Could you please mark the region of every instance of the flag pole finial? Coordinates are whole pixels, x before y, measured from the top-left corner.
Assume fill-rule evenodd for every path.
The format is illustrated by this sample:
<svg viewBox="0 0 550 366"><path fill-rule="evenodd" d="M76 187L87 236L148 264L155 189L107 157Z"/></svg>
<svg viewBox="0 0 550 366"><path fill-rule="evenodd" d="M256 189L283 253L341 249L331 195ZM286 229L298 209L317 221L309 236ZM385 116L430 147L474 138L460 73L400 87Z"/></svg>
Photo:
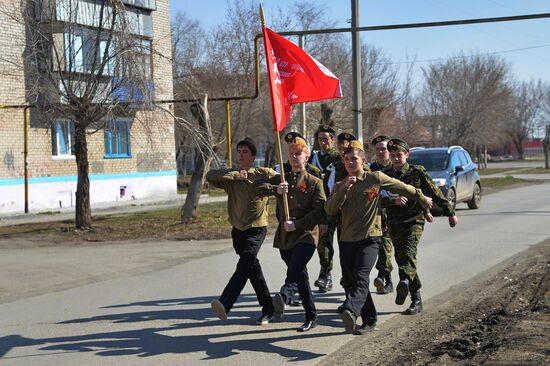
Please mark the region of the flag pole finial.
<svg viewBox="0 0 550 366"><path fill-rule="evenodd" d="M263 6L260 2L260 15L261 25L264 26L265 24L265 18Z"/></svg>

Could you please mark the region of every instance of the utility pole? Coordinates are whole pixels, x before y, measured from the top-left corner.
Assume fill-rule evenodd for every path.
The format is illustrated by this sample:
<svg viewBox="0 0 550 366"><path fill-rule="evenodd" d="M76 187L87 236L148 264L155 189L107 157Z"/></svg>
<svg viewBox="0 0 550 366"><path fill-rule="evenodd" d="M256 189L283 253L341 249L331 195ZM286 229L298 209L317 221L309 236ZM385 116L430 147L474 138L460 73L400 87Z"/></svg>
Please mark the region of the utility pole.
<svg viewBox="0 0 550 366"><path fill-rule="evenodd" d="M301 123L301 132L307 142L307 135L306 114L306 104L302 103L300 107ZM304 50L305 44L305 36L300 34L299 39L299 47Z"/></svg>
<svg viewBox="0 0 550 366"><path fill-rule="evenodd" d="M362 96L361 73L361 52L360 35L359 31L355 30L352 33L352 70L353 92L353 131L355 136L362 142L363 142L362 110ZM359 27L359 0L351 0L351 11L352 17L351 22L351 26L354 30Z"/></svg>

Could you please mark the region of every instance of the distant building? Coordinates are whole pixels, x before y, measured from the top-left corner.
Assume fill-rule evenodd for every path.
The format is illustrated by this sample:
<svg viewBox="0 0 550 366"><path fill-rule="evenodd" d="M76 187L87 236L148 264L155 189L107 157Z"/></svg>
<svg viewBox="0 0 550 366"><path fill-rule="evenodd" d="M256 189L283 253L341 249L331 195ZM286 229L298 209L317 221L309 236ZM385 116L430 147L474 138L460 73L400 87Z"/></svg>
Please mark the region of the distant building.
<svg viewBox="0 0 550 366"><path fill-rule="evenodd" d="M174 134L174 119L167 113L153 109L143 110L134 108L130 113L105 122L107 126L88 136L88 147L91 203L110 202L176 193L176 164ZM43 123L35 123L39 116L31 109L28 135L29 207L32 211L75 206L76 167L73 145L74 126L70 119L53 117L46 127ZM140 50L143 64L156 100L173 100L171 50L169 0L124 0L132 35L141 40L143 46ZM0 212L22 212L24 207L24 163L23 158L24 124L24 110L16 108L0 108ZM2 0L0 7L0 76L0 106L29 105L25 72L22 67L27 45L20 41L25 38L26 26L12 19L4 9L22 7L25 1L17 0ZM65 58L70 59L78 65L78 60L86 61L88 49L74 46L80 40L73 33L71 47L67 43L67 14L60 9L69 2L79 5L78 24L71 22L72 29L81 27L83 33L95 23L93 9L100 0L50 0L43 3L57 8L53 21L58 23L59 34L51 35L54 40L64 44ZM112 80L122 77L118 71L112 70ZM72 69L72 73L86 73L85 69ZM140 123L144 120L155 122L151 124ZM172 110L173 106L164 106Z"/></svg>

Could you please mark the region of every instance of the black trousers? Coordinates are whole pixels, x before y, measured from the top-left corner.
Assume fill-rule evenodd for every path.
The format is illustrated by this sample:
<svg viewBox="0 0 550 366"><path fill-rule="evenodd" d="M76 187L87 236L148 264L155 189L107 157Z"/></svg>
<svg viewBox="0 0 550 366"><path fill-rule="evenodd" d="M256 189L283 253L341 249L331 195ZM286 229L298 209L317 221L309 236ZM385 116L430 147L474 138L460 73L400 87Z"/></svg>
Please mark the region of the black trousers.
<svg viewBox="0 0 550 366"><path fill-rule="evenodd" d="M379 248L381 241L380 237L370 237L361 241L353 242L340 242L339 245L341 257L342 269L345 273L345 277L350 280L351 286L349 289L349 294L343 306L352 312L357 316L361 316L364 324L372 325L377 321L376 309L372 297L369 290L369 275L376 262Z"/></svg>
<svg viewBox="0 0 550 366"><path fill-rule="evenodd" d="M311 291L307 269L307 264L315 252L316 248L314 245L303 243L297 243L292 249L286 250L280 250L281 257L287 266L287 270L285 282L280 291L283 300L288 306L296 292L298 292L306 314L306 321L311 321L316 319L317 315L314 299Z"/></svg>
<svg viewBox="0 0 550 366"><path fill-rule="evenodd" d="M268 230L264 227L257 228L250 228L244 231L233 228L232 232L233 246L237 255L240 257L235 270L219 299L224 306L227 312L229 312L246 284L247 280L250 280L262 309L263 314L273 314L273 307L269 289L266 282L257 256Z"/></svg>

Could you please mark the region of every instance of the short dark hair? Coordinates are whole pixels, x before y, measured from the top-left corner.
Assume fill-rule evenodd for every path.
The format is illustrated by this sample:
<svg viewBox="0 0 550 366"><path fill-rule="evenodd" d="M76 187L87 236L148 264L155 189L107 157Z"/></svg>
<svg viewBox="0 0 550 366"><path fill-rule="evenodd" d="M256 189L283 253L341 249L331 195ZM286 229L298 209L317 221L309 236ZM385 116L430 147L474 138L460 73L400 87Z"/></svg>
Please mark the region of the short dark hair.
<svg viewBox="0 0 550 366"><path fill-rule="evenodd" d="M245 138L237 143L237 149L242 146L247 146L250 151L252 155L252 156L256 156L257 150L254 142L251 138L247 137L245 137Z"/></svg>

